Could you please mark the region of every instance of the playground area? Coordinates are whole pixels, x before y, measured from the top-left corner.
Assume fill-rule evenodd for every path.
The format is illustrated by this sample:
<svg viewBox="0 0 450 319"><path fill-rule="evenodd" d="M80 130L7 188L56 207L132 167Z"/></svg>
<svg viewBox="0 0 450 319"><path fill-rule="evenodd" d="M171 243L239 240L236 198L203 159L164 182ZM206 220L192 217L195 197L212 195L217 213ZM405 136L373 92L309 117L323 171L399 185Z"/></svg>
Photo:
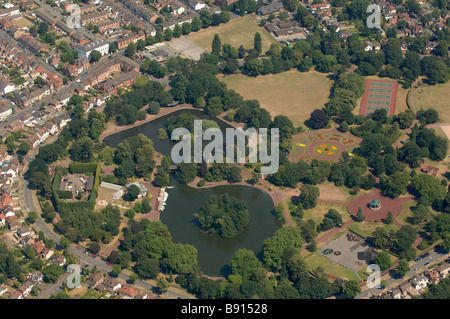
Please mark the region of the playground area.
<svg viewBox="0 0 450 319"><path fill-rule="evenodd" d="M371 263L376 258L376 252L374 251L366 244L364 239L350 232L348 232L322 247L319 253L333 261L352 271L357 271L362 267Z"/></svg>
<svg viewBox="0 0 450 319"><path fill-rule="evenodd" d="M309 131L299 134L293 138L293 147L288 157L292 161L296 161L303 160L309 162L314 158L326 160L337 161L344 151L351 153L360 143L360 139L349 133L343 133L333 129L331 130L322 130L315 132Z"/></svg>
<svg viewBox="0 0 450 319"><path fill-rule="evenodd" d="M386 109L389 115L394 114L398 87L398 82L391 81L371 80L365 80L365 92L362 98L361 106L360 111L360 115L365 116L373 112L378 109Z"/></svg>

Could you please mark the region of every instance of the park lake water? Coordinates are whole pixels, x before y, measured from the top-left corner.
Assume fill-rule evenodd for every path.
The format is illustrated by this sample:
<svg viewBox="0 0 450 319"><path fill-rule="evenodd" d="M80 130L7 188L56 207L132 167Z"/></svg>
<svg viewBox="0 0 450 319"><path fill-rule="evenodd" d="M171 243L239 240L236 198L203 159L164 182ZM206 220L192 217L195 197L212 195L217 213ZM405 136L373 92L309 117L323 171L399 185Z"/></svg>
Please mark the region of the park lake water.
<svg viewBox="0 0 450 319"><path fill-rule="evenodd" d="M277 220L274 213L274 206L271 196L262 190L251 186L241 185L226 185L200 189L196 189L180 183L171 175L171 188L167 190L169 195L165 208L160 217L162 222L167 225L174 241L193 245L198 251L198 259L199 265L205 274L213 276L225 276L229 273L228 264L230 259L236 250L244 248L254 251L256 255L260 258L264 239L271 237L281 225ZM192 215L197 212L211 194L219 195L225 192L247 202L250 214L250 222L248 227L241 233L231 238L222 238L203 233ZM123 140L134 135L143 134L153 141L155 150L165 155L169 155L172 148L175 143L169 139L161 140L157 138L158 128L163 128L168 117L178 115L182 112L187 112L203 119L209 119L201 110L180 110L149 122L108 136L102 141L106 144L115 147ZM222 130L231 126L220 120L214 119Z"/></svg>

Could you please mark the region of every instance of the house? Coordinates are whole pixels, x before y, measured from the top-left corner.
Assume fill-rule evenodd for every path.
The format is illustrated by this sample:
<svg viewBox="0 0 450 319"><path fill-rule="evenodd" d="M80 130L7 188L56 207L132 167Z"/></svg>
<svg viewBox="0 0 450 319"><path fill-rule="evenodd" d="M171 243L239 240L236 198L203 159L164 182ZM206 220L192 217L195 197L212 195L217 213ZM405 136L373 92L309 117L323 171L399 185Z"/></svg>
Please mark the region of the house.
<svg viewBox="0 0 450 319"><path fill-rule="evenodd" d="M8 287L6 286L2 286L4 285L0 286L0 296L1 296L8 291Z"/></svg>
<svg viewBox="0 0 450 319"><path fill-rule="evenodd" d="M18 130L23 128L23 125L21 121L20 120L16 120L12 122L7 126L7 128L10 132L14 132Z"/></svg>
<svg viewBox="0 0 450 319"><path fill-rule="evenodd" d="M65 94L61 94L57 96L55 96L55 100L61 103L61 105L66 105L70 99L71 95L68 93L63 93Z"/></svg>
<svg viewBox="0 0 450 319"><path fill-rule="evenodd" d="M12 114L12 108L10 107L8 107L4 105L3 105L1 106L0 107L0 120L4 120L6 118L10 115Z"/></svg>
<svg viewBox="0 0 450 319"><path fill-rule="evenodd" d="M41 254L41 253L45 247L45 245L43 241L41 240L38 241L30 245L35 252L37 254Z"/></svg>
<svg viewBox="0 0 450 319"><path fill-rule="evenodd" d="M81 18L81 25L84 26L90 24L96 23L104 20L108 18L107 12L98 12L82 17Z"/></svg>
<svg viewBox="0 0 450 319"><path fill-rule="evenodd" d="M31 114L27 113L23 113L25 114L22 114L19 118L24 126L25 125L31 124L31 123L34 118Z"/></svg>
<svg viewBox="0 0 450 319"><path fill-rule="evenodd" d="M148 190L144 185L136 181L137 182L131 182L126 185L127 190L131 185L137 186L139 188L140 192L138 196L138 198L144 197L147 196Z"/></svg>
<svg viewBox="0 0 450 319"><path fill-rule="evenodd" d="M64 266L66 262L66 259L64 255L60 255L58 254L54 256L51 261L51 264L56 264L60 266Z"/></svg>
<svg viewBox="0 0 450 319"><path fill-rule="evenodd" d="M430 280L430 282L435 284L439 283L439 276L440 278L439 271L436 269L432 269L431 271L427 269L427 270L424 271L424 275Z"/></svg>
<svg viewBox="0 0 450 319"><path fill-rule="evenodd" d="M6 224L6 216L2 213L0 213L0 227L4 227Z"/></svg>
<svg viewBox="0 0 450 319"><path fill-rule="evenodd" d="M54 253L54 251L53 250L46 247L45 246L41 253L41 259L45 260L49 260L47 259L51 258Z"/></svg>
<svg viewBox="0 0 450 319"><path fill-rule="evenodd" d="M73 47L79 52L80 56L83 57L88 58L90 54L93 50L99 51L101 53L101 57L107 54L109 50L109 42L103 39L102 40L98 40L94 42L86 44L78 44Z"/></svg>
<svg viewBox="0 0 450 319"><path fill-rule="evenodd" d="M21 285L17 290L21 292L23 296L23 297L27 297L31 291L34 285L34 284L28 281L27 281Z"/></svg>
<svg viewBox="0 0 450 319"><path fill-rule="evenodd" d="M21 291L17 290L14 291L14 292L10 294L9 299L23 299L24 297Z"/></svg>
<svg viewBox="0 0 450 319"><path fill-rule="evenodd" d="M420 167L421 171L434 177L438 177L440 174L439 168L437 167L425 164L421 164Z"/></svg>
<svg viewBox="0 0 450 319"><path fill-rule="evenodd" d="M281 1L275 1L267 5L262 6L258 11L258 14L262 16L268 15L274 13L281 11L283 9L283 5Z"/></svg>
<svg viewBox="0 0 450 319"><path fill-rule="evenodd" d="M413 287L414 288L419 291L427 287L429 280L426 276L422 275L417 275L419 276L415 276L409 281Z"/></svg>
<svg viewBox="0 0 450 319"><path fill-rule="evenodd" d="M122 287L122 285L117 279L109 277L106 277L103 282L102 285L104 288L110 292L114 292Z"/></svg>
<svg viewBox="0 0 450 319"><path fill-rule="evenodd" d="M98 285L103 283L104 279L104 277L102 273L93 273L95 274L90 274L86 280L86 284L92 288L94 288Z"/></svg>
<svg viewBox="0 0 450 319"><path fill-rule="evenodd" d="M20 244L21 244L23 248L30 246L34 243L35 243L36 238L34 233L31 234L26 236L20 239Z"/></svg>
<svg viewBox="0 0 450 319"><path fill-rule="evenodd" d="M101 106L106 102L104 98L100 97L95 97L94 100L94 104L95 102L96 106L100 107Z"/></svg>
<svg viewBox="0 0 450 319"><path fill-rule="evenodd" d="M6 216L6 223L7 223L9 228L11 231L15 231L21 227L21 223L16 215L11 215L13 216Z"/></svg>
<svg viewBox="0 0 450 319"><path fill-rule="evenodd" d="M30 235L32 231L30 227L22 227L17 230L17 236L20 237L24 237Z"/></svg>
<svg viewBox="0 0 450 319"><path fill-rule="evenodd" d="M58 126L54 123L49 121L47 121L44 123L44 127L48 130L50 134L54 135L58 130Z"/></svg>
<svg viewBox="0 0 450 319"><path fill-rule="evenodd" d="M1 196L1 200L3 207L4 210L5 208L5 206L12 206L13 203L11 195L7 194L8 193L3 193ZM4 215L7 217L10 216L8 213ZM4 175L6 175L5 173ZM3 167L2 168L3 170Z"/></svg>
<svg viewBox="0 0 450 319"><path fill-rule="evenodd" d="M417 289L413 288L411 290L410 288L407 292L408 296L412 297L416 297L420 295L420 293Z"/></svg>
<svg viewBox="0 0 450 319"><path fill-rule="evenodd" d="M0 89L4 95L5 94L12 92L16 89L16 86L14 84L10 82L5 79L1 79L0 82Z"/></svg>
<svg viewBox="0 0 450 319"><path fill-rule="evenodd" d="M119 289L118 293L119 297L120 297L124 299L134 299L137 294L138 294L138 290L132 287L125 285L124 285Z"/></svg>
<svg viewBox="0 0 450 319"><path fill-rule="evenodd" d="M36 134L32 135L32 136L28 138L28 142L33 150L34 149L41 143L39 136Z"/></svg>
<svg viewBox="0 0 450 319"><path fill-rule="evenodd" d="M85 190L89 192L91 192L93 188L95 179L93 175L92 175L88 177L85 185Z"/></svg>
<svg viewBox="0 0 450 319"><path fill-rule="evenodd" d="M55 99L52 99L49 103L48 105L52 107L57 110L57 111L61 109L62 105L63 104L59 101Z"/></svg>
<svg viewBox="0 0 450 319"><path fill-rule="evenodd" d="M44 276L43 275L40 271L35 271L35 272L29 275L27 279L28 280L34 283L38 283L43 281Z"/></svg>
<svg viewBox="0 0 450 319"><path fill-rule="evenodd" d="M103 34L114 31L114 30L119 29L120 25L119 21L109 20L98 25L99 31L99 33Z"/></svg>
<svg viewBox="0 0 450 319"><path fill-rule="evenodd" d="M59 116L54 117L52 120L57 126L58 124L59 129L63 129L70 121L71 120L69 115L66 113Z"/></svg>
<svg viewBox="0 0 450 319"><path fill-rule="evenodd" d="M369 41L363 41L363 45L364 49L366 52L369 51L373 50L373 44Z"/></svg>
<svg viewBox="0 0 450 319"><path fill-rule="evenodd" d="M450 271L450 265L449 263L445 263L445 264L440 265L436 267L436 270L439 271L439 274L441 278L446 278Z"/></svg>
<svg viewBox="0 0 450 319"><path fill-rule="evenodd" d="M139 292L137 295L136 294L134 299L147 299L148 295L149 294L145 291L141 291L143 292Z"/></svg>
<svg viewBox="0 0 450 319"><path fill-rule="evenodd" d="M125 74L118 77L119 78L112 79L101 84L96 87L101 90L105 93L109 93L110 94L116 92L118 89L128 87L134 84L134 83L136 79L140 74L140 72L138 71L133 70L133 71L126 73Z"/></svg>
<svg viewBox="0 0 450 319"><path fill-rule="evenodd" d="M206 5L203 1L199 0L189 0L188 3L189 6L193 9L197 11L198 11L206 7Z"/></svg>
<svg viewBox="0 0 450 319"><path fill-rule="evenodd" d="M42 127L37 133L38 137L39 136L41 143L45 141L49 136L50 132L49 131L46 127Z"/></svg>
<svg viewBox="0 0 450 319"><path fill-rule="evenodd" d="M401 299L402 294L401 293L400 289L398 288L397 287L396 289L392 290L392 294L391 292L393 299Z"/></svg>
<svg viewBox="0 0 450 319"><path fill-rule="evenodd" d="M413 287L411 284L412 283L407 282L407 283L402 284L399 288L402 294L402 297L407 297L408 295L408 291L409 291L414 288Z"/></svg>

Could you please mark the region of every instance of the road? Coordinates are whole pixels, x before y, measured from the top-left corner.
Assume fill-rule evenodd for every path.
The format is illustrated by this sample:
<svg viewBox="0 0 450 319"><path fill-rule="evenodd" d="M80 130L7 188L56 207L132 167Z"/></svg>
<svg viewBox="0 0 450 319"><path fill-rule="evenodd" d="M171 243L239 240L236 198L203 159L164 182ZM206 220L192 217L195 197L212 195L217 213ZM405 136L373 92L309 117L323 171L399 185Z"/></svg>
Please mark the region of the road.
<svg viewBox="0 0 450 319"><path fill-rule="evenodd" d="M41 290L37 298L40 299L48 299L52 294L56 295L61 289L62 285L67 278L70 274L71 273L66 273L60 277L57 281L56 283L47 285Z"/></svg>
<svg viewBox="0 0 450 319"><path fill-rule="evenodd" d="M362 292L354 299L360 299L369 298L374 295L377 296L383 292L388 290L397 288L401 284L410 280L414 275L419 274L426 270L429 264L436 263L440 262L445 259L448 258L449 254L443 256L432 249L428 252L431 254L427 257L417 262L413 261L410 267L412 269L408 272L407 272L403 278L395 279L389 276L388 274L383 277L382 280L386 280L388 284L387 288L377 289L379 288L373 288L363 289L368 287L366 286L362 287Z"/></svg>
<svg viewBox="0 0 450 319"><path fill-rule="evenodd" d="M39 109L41 105L48 104L55 96L59 96L68 93L72 92L82 81L99 68L110 60L106 57L105 57L99 61L99 62L92 66L85 72L77 77L74 81L70 82L65 85L58 91L52 94L47 96L33 105L33 106L27 108L19 111L11 115L7 118L3 124L5 127L14 121L20 118L20 116L26 113L29 114ZM115 53L110 56L115 56L121 53Z"/></svg>
<svg viewBox="0 0 450 319"><path fill-rule="evenodd" d="M97 258L93 258L83 253L86 249L78 245L73 245L68 248L68 251L78 259L81 269L87 265L90 270L95 266L102 273L107 274L111 272L113 267L108 265L107 263L98 257ZM28 186L29 182L24 179L20 179L23 198L23 202L29 210L38 212L41 211L37 209L33 197L33 191ZM33 226L44 233L45 237L51 239L57 244L61 237L53 231L44 221L39 214ZM169 289L163 296L170 299L190 299L191 297L186 294L175 291ZM148 291L152 291L157 286L149 282L141 280L137 280L134 284ZM60 289L60 284L58 285L53 285L45 295L56 294ZM129 281L129 276L123 273L119 274L119 278L125 281ZM28 164L34 157L26 157L25 159Z"/></svg>
<svg viewBox="0 0 450 319"><path fill-rule="evenodd" d="M66 21L66 17L62 15L62 12L58 9L51 6L44 1L39 0L35 0L35 2L39 4L40 7L50 12L51 16L52 17L61 21L67 24L65 21ZM99 40L98 39L94 34L89 32L85 27L81 27L81 28L76 29L76 31L82 34L87 38L93 41Z"/></svg>

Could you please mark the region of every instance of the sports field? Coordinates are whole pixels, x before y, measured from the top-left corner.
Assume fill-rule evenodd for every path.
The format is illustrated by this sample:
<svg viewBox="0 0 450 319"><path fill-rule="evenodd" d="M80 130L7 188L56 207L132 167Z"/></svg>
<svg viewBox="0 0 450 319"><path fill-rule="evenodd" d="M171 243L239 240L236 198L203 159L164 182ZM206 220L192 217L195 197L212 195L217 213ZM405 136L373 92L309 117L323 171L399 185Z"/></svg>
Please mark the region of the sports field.
<svg viewBox="0 0 450 319"><path fill-rule="evenodd" d="M303 125L304 121L308 119L312 111L316 109L323 108L328 99L332 81L327 78L325 74L312 70L306 73L299 72L298 70L292 70L285 72L255 77L250 77L243 75L233 75L220 78L230 88L241 94L246 99L255 99L259 101L262 107L269 111L272 116L280 115L284 115L290 118L296 127Z"/></svg>
<svg viewBox="0 0 450 319"><path fill-rule="evenodd" d="M360 115L364 116L373 112L378 109L386 109L389 115L394 114L397 95L398 82L391 81L387 81L371 80L366 79L365 84L365 92L363 96L361 104Z"/></svg>
<svg viewBox="0 0 450 319"><path fill-rule="evenodd" d="M211 52L212 41L215 34L219 35L222 44L230 44L236 48L238 48L242 44L245 49L251 49L254 45L254 37L256 32L261 33L262 43L262 51L263 53L269 49L272 43L278 43L264 28L258 25L258 21L254 18L248 15L247 16L234 18L228 22L215 27L211 27L192 33L185 37L200 47L208 52Z"/></svg>

